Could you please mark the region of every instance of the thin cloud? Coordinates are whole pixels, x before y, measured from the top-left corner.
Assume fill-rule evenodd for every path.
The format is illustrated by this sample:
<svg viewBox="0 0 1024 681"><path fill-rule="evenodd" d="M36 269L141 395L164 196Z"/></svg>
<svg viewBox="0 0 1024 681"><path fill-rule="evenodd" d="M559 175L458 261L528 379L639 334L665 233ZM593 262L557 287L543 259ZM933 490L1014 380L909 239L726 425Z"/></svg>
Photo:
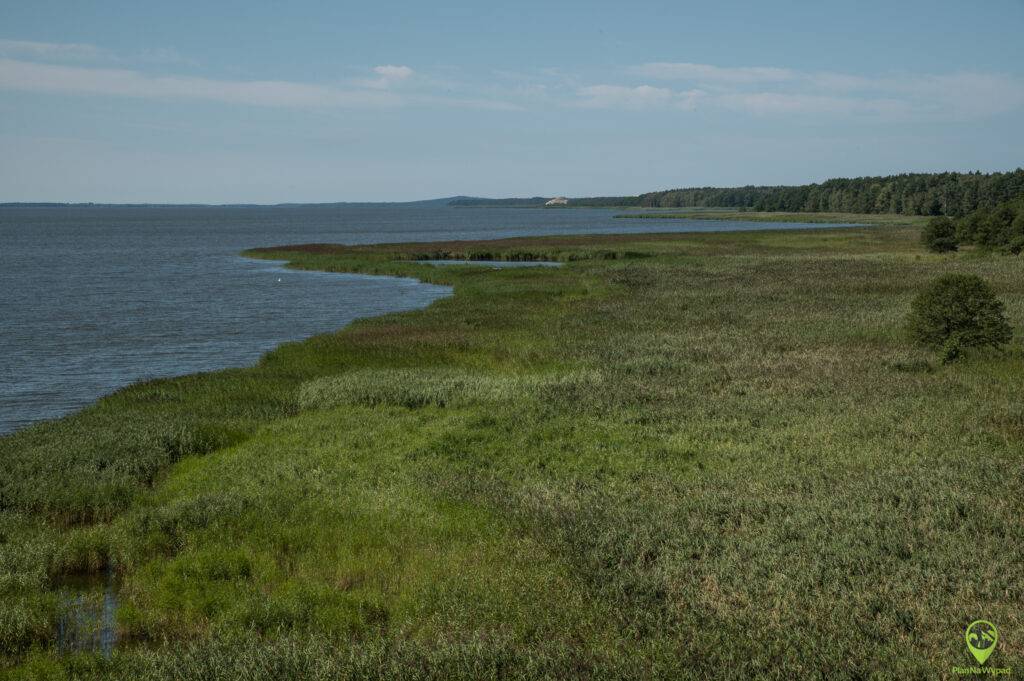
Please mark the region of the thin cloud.
<svg viewBox="0 0 1024 681"><path fill-rule="evenodd" d="M475 109L491 111L524 111L525 107L505 100L495 99L449 96L416 95L409 98L411 102L424 105L434 105L444 107Z"/></svg>
<svg viewBox="0 0 1024 681"><path fill-rule="evenodd" d="M299 108L386 108L406 105L439 106L498 111L517 111L524 107L499 99L474 96L435 95L428 92L411 93L403 95L366 84L346 88L288 81L240 81L181 76L152 76L134 70L84 67L48 64L0 58L0 90L14 90L60 94L97 95L158 99L189 99L268 107ZM373 70L391 82L409 79L414 73L411 68L403 66L382 66Z"/></svg>
<svg viewBox="0 0 1024 681"><path fill-rule="evenodd" d="M410 67L402 65L383 65L374 67L373 71L382 77L392 80L403 80L412 76L414 72Z"/></svg>
<svg viewBox="0 0 1024 681"><path fill-rule="evenodd" d="M4 39L0 41L0 89L73 94L216 101L257 106L301 108L377 108L407 105L440 106L496 110L548 109L566 106L593 109L644 111L691 111L697 109L740 112L760 116L810 115L884 117L901 120L974 120L1024 109L1024 82L1019 76L965 72L945 74L889 73L871 76L764 66L731 67L685 62L652 62L617 70L619 78L625 74L640 82L590 84L561 69L545 69L531 75L490 71L491 79L439 80L403 64L382 64L366 70L364 78L352 78L334 85L272 80L228 80L182 75L154 75L132 68L113 68L132 61L139 65L196 64L171 49L153 49L127 59L91 44L38 42ZM72 61L104 61L105 65L65 63Z"/></svg>
<svg viewBox="0 0 1024 681"><path fill-rule="evenodd" d="M109 58L111 56L109 52L94 45L81 43L54 43L0 39L0 56L9 57L13 56L47 60L92 60Z"/></svg>
<svg viewBox="0 0 1024 681"><path fill-rule="evenodd" d="M138 62L168 65L174 64L197 66L197 61L182 56L176 49L159 47L145 49L132 55L118 55L109 50L88 43L55 43L0 39L0 57L17 58L35 61L50 62L100 62L109 64Z"/></svg>
<svg viewBox="0 0 1024 681"><path fill-rule="evenodd" d="M150 48L142 51L139 55L140 60L148 63L166 65L181 65L198 66L198 62L194 59L186 58L173 48Z"/></svg>
<svg viewBox="0 0 1024 681"><path fill-rule="evenodd" d="M707 64L664 62L653 62L630 68L630 72L641 77L663 80L686 80L709 83L721 83L742 84L772 82L792 80L797 77L796 73L789 69L770 67L721 67Z"/></svg>
<svg viewBox="0 0 1024 681"><path fill-rule="evenodd" d="M579 98L578 105L587 108L620 108L638 110L661 107L674 107L684 109L692 109L704 92L697 90L677 92L667 88L660 88L647 85L632 87L604 84L582 87L576 92Z"/></svg>
<svg viewBox="0 0 1024 681"><path fill-rule="evenodd" d="M906 115L911 111L906 103L892 99L863 99L807 94L795 94L772 92L749 93L720 95L715 102L724 107L758 115L789 114L862 114L885 115Z"/></svg>
<svg viewBox="0 0 1024 681"><path fill-rule="evenodd" d="M283 81L235 81L176 76L152 76L131 70L61 66L0 58L0 89L69 94L83 94L168 99L194 99L273 107L305 108L318 107L385 107L400 104L401 100L389 93L363 90L346 90L329 86Z"/></svg>
<svg viewBox="0 0 1024 681"><path fill-rule="evenodd" d="M690 99L691 105L717 107L759 115L819 114L884 116L904 118L967 120L1001 114L1024 108L1024 81L1014 76L978 73L927 74L893 73L873 76L827 72L815 72L765 66L741 67L722 67L708 64L667 62L653 62L626 68L624 72L649 79L687 82L700 86L704 95ZM606 97L599 100L612 107L614 98Z"/></svg>
<svg viewBox="0 0 1024 681"><path fill-rule="evenodd" d="M962 117L990 116L1024 108L1024 81L1006 75L960 72L952 74L906 77L884 80L881 86L890 92L902 92L928 103L934 111L943 111Z"/></svg>

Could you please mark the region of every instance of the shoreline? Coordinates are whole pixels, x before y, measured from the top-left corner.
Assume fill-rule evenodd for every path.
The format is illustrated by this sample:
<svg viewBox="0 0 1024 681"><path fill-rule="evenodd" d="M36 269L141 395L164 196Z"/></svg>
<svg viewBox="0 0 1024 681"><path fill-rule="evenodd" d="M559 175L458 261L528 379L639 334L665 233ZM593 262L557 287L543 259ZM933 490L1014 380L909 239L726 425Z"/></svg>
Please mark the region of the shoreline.
<svg viewBox="0 0 1024 681"><path fill-rule="evenodd" d="M296 337L286 337L273 343L271 347L262 350L252 359L237 358L215 368L201 368L189 370L182 366L182 371L160 375L150 375L115 387L86 401L76 401L78 405L59 415L30 420L10 430L0 430L0 438L7 437L27 428L72 416L125 389L152 381L167 380L228 370L248 368L258 363L264 355L287 343L302 342L313 336L328 333L335 333L362 317L357 317L338 327L327 328L307 335ZM342 282L346 276L352 281L381 277L397 282L424 285L430 285L414 277L403 277L352 272L322 272L329 275L342 275ZM267 270L269 274L275 271L286 272L303 272L310 275L317 275L314 270L302 270L287 267L288 260L276 260L268 258L255 258L239 253L234 257L250 261L258 260L273 266ZM378 314L382 315L403 311L400 309L385 309ZM239 357L254 353L241 348L238 352ZM451 295L451 291L439 295L442 297ZM425 304L432 304L433 299ZM382 308L390 306L382 304Z"/></svg>
<svg viewBox="0 0 1024 681"><path fill-rule="evenodd" d="M710 230L694 232L674 231L643 233L582 233L562 235L501 237L496 239L445 240L412 242L388 242L353 246L355 253L367 254L380 249L389 249L400 255L402 259L414 259L417 252L421 259L452 259L485 260L494 258L493 249L511 251L500 257L511 260L521 260L525 257L509 250L528 247L539 239L549 247L548 253L558 253L550 249L579 246L598 236L610 244L627 243L642 237L646 240L674 239L674 235L697 233L714 234L720 231ZM26 428L67 417L86 409L118 392L135 384L215 371L247 367L246 363L234 363L211 369L203 369L141 379L116 387L85 402L80 402L69 411L61 415L30 420L10 430L0 431L0 438L8 437ZM429 283L414 275L392 275L376 266L350 273L413 279L422 283ZM274 260L260 257L261 251L271 252L280 251L282 246L242 250L238 255L249 259ZM607 248L595 257L610 258L632 256L627 253L616 253L614 248ZM723 232L744 231L770 231L787 230L786 226L777 228L744 230L722 230ZM299 249L306 252L318 245L302 244ZM829 229L834 227L809 227L797 226L792 229ZM299 269L288 267L287 261L277 260L284 269ZM309 337L280 341L288 344ZM333 333L339 329L330 329L317 333ZM567 260L575 256L566 255Z"/></svg>
<svg viewBox="0 0 1024 681"><path fill-rule="evenodd" d="M607 234L602 233L536 236L504 237L493 239L448 240L413 242L385 242L374 244L343 245L335 244L302 244L249 248L238 253L239 257L277 263L282 269L335 274L351 274L413 280L419 283L448 286L444 281L424 280L420 271L397 274L381 265L380 259L371 257L351 270L324 270L293 266L290 260L271 257L276 253L310 253L333 254L343 252L361 256L385 250L398 256L394 261L415 264L420 260L478 260L482 262L495 259L518 261L525 259L571 262L580 257L564 250L583 246L597 238L611 245L641 241L672 241L684 235L791 232L809 229L840 230L875 226L856 224L832 224L826 221L819 227L799 226L743 230L713 230L689 232L679 231ZM213 369L141 379L116 388L76 407L63 415L35 420L9 431L0 431L0 439L12 436L25 429L71 417L126 389L153 381L160 381L250 367L255 364L236 364ZM636 253L618 251L609 248L587 255L586 259L616 259L638 257ZM282 341L272 348L262 353L255 363L284 344L302 342L316 335L338 333L359 319L355 319L344 326L296 339ZM546 249L536 255L515 250L542 243ZM626 216L614 217L659 217L659 216ZM761 222L778 222L782 220L761 220ZM385 311L382 315L395 314Z"/></svg>

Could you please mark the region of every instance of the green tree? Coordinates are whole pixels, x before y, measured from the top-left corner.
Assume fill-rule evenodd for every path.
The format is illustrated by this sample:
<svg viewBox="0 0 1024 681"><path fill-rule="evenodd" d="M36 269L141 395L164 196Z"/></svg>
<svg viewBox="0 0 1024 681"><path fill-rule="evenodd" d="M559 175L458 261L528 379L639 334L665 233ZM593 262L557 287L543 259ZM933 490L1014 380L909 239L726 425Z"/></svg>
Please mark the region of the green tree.
<svg viewBox="0 0 1024 681"><path fill-rule="evenodd" d="M675 189L639 195L637 201L641 206L685 207L715 206L740 208L749 207L759 210L884 212L961 217L981 208L992 208L1024 193L1024 167L1007 173L951 173L905 174L879 177L837 178L814 184L794 186L752 186L725 188L697 187Z"/></svg>
<svg viewBox="0 0 1024 681"><path fill-rule="evenodd" d="M1008 243L1008 250L1015 255L1018 255L1024 251L1024 208L1022 208L1015 218L1011 226L1009 242Z"/></svg>
<svg viewBox="0 0 1024 681"><path fill-rule="evenodd" d="M958 222L957 231L957 235L960 243L979 243L985 240L988 228L988 223L989 211L986 209L979 209L970 213Z"/></svg>
<svg viewBox="0 0 1024 681"><path fill-rule="evenodd" d="M913 300L908 321L908 328L914 340L923 345L941 350L945 362L955 360L969 347L986 347L999 348L1012 340L1013 331L1006 318L1003 303L998 299L989 285L978 276L967 274L947 274L935 280Z"/></svg>
<svg viewBox="0 0 1024 681"><path fill-rule="evenodd" d="M949 218L941 216L930 219L923 231L921 237L923 245L932 252L941 253L956 251L959 247L956 226Z"/></svg>

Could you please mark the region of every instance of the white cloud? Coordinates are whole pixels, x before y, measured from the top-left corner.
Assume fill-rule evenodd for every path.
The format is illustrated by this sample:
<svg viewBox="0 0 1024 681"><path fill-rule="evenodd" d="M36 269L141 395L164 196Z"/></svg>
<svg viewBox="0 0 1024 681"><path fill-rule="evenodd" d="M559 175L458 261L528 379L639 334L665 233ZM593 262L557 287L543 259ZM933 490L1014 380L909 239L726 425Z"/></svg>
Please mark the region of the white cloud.
<svg viewBox="0 0 1024 681"><path fill-rule="evenodd" d="M151 76L133 70L60 66L0 58L0 88L40 92L123 96L130 97L196 99L275 107L379 107L399 104L400 100L390 93L361 90L346 90L329 86L283 81L237 81L177 76Z"/></svg>
<svg viewBox="0 0 1024 681"><path fill-rule="evenodd" d="M224 80L184 76L153 76L133 70L56 65L0 58L0 89L65 94L98 95L159 99L191 99L270 107L303 108L382 108L413 104L498 111L514 111L524 108L514 103L496 98L418 92L401 95L377 86L378 81L363 82L347 88L289 81L254 81ZM373 70L389 80L410 78L414 72L408 67L385 66Z"/></svg>
<svg viewBox="0 0 1024 681"><path fill-rule="evenodd" d="M199 99L271 107L383 107L407 104L501 110L571 106L596 109L648 110L727 110L762 116L810 115L884 117L902 120L938 120L971 121L1024 109L1024 80L1013 75L960 72L944 74L889 73L870 75L807 71L769 66L728 67L686 62L652 62L616 70L622 82L591 84L561 69L544 69L533 74L490 73L483 77L440 80L401 64L383 64L364 71L365 76L331 84L260 80L230 80L180 75L150 75L144 69L196 64L172 49L151 49L126 59L91 44L38 42L1 39L0 44L0 89L150 98ZM106 66L62 63L71 61L100 61ZM139 69L113 67L134 60Z"/></svg>
<svg viewBox="0 0 1024 681"><path fill-rule="evenodd" d="M414 71L410 67L402 65L381 65L373 68L373 72L377 74L379 78L373 79L356 80L356 84L360 86L375 89L387 89L398 83L409 79L414 75Z"/></svg>

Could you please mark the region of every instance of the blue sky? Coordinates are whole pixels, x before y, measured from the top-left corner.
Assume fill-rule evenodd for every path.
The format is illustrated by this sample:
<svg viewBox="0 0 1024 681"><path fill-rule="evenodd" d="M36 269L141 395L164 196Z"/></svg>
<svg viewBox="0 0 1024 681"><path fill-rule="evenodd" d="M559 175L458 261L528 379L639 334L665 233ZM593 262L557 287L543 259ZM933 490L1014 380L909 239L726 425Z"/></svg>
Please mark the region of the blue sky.
<svg viewBox="0 0 1024 681"><path fill-rule="evenodd" d="M233 202L404 200L463 194L488 196L617 195L681 186L800 183L841 176L941 170L1008 170L1024 164L1024 0L968 2L576 2L570 3L396 2L33 2L0 2L0 201Z"/></svg>

